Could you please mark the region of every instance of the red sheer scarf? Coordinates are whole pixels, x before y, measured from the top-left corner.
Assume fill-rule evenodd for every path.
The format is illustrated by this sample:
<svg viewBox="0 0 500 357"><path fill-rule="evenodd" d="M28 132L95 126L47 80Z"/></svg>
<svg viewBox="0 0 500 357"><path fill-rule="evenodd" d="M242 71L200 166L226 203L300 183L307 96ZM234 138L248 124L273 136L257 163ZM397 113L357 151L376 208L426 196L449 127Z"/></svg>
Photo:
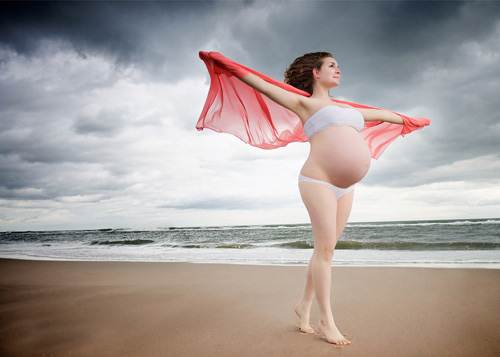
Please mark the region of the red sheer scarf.
<svg viewBox="0 0 500 357"><path fill-rule="evenodd" d="M292 92L309 97L308 93L236 62L224 56L219 52L209 51L200 51L199 56L204 62L210 75L210 86L207 98L195 128L200 131L206 128L219 132L230 133L250 145L264 149L273 149L285 146L291 142L305 142L310 139L305 135L300 118L293 112L275 102L238 78L245 72L250 72L275 85ZM405 124L398 124L381 121L365 121L365 125L361 132L370 150L372 158L377 159L392 142L399 136L404 136L409 133L430 124L430 120L426 118L412 118L396 112L390 111L404 118ZM358 103L345 101L332 98L332 101L359 108L385 109Z"/></svg>

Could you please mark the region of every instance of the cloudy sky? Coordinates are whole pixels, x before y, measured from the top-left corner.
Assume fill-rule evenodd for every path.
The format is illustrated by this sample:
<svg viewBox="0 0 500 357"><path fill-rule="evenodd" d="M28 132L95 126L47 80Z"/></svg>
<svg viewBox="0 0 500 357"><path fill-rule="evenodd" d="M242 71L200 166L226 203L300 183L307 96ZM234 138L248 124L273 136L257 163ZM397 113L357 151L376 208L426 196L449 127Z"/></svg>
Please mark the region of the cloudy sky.
<svg viewBox="0 0 500 357"><path fill-rule="evenodd" d="M334 53L344 73L341 85L329 93L334 96L433 120L432 125L397 140L377 160L373 160L369 173L357 186L349 222L499 217L500 207L500 112L496 106L500 89L500 2L319 1L190 1L155 3L123 2L0 4L0 230L81 229L124 227L144 229L178 226L308 223L309 219L298 190L297 176L309 153L309 143L292 143L282 149L264 150L249 146L232 135L194 129L208 92L209 76L197 53L201 50L219 51L232 59L283 81L283 71L293 59L307 52L324 50Z"/></svg>

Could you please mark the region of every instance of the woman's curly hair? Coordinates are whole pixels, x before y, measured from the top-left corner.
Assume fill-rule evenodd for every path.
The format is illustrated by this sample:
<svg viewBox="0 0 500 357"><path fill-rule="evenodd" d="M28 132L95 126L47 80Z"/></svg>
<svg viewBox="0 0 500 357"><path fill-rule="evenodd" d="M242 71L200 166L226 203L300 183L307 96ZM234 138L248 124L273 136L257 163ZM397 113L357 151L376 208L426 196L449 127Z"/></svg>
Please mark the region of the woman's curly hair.
<svg viewBox="0 0 500 357"><path fill-rule="evenodd" d="M320 69L323 63L323 58L330 57L335 57L329 52L311 52L296 58L288 67L284 73L284 82L297 88L305 91L312 95L313 93L313 88L314 80L312 70L315 68Z"/></svg>

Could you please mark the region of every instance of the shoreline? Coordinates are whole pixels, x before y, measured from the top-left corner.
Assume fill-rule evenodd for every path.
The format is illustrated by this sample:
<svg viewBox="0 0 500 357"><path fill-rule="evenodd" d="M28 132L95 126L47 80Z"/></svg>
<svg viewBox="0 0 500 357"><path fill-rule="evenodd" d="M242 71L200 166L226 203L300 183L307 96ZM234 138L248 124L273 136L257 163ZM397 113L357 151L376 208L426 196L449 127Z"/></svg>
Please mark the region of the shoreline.
<svg viewBox="0 0 500 357"><path fill-rule="evenodd" d="M70 262L114 262L137 263L177 263L200 264L231 265L261 266L297 267L308 267L307 263L289 264L270 263L248 262L228 262L194 261L176 261L154 260L107 260L71 259L58 259L42 257L32 257L26 258L14 257L0 257L0 260L39 261ZM350 268L405 268L427 268L450 269L481 269L500 270L500 263L480 263L474 264L466 263L462 264L452 263L422 263L378 264L337 264L333 259L331 266L337 268L345 267Z"/></svg>

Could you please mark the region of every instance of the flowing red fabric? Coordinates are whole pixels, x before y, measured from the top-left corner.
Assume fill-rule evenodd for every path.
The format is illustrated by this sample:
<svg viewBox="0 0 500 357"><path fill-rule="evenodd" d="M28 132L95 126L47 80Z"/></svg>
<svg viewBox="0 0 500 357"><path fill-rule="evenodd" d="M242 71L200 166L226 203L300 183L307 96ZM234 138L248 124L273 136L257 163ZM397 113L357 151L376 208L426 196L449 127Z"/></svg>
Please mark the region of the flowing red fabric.
<svg viewBox="0 0 500 357"><path fill-rule="evenodd" d="M292 92L309 97L308 93L236 62L215 51L200 51L199 56L204 62L210 75L210 86L207 98L196 125L198 131L208 128L217 132L230 133L250 145L264 149L273 149L285 146L291 142L305 142L310 139L304 133L302 122L294 112L280 105L239 79L249 71L270 83ZM405 125L380 121L365 121L365 126L361 132L370 150L372 158L378 159L384 150L399 136L404 136L409 133L430 124L430 120L426 118L412 118L396 112L388 110L404 118ZM333 102L346 104L356 108L385 109L354 102L344 101L332 98Z"/></svg>

